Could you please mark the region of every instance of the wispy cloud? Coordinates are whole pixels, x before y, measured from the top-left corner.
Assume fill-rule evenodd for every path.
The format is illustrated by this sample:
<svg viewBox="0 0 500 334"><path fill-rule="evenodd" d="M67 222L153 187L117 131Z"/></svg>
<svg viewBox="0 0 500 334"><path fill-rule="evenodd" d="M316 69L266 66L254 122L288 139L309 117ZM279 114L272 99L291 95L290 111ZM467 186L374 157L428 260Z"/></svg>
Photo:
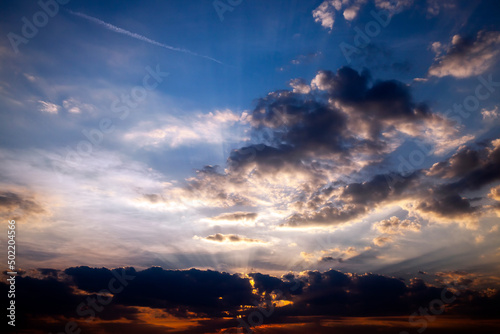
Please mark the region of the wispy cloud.
<svg viewBox="0 0 500 334"><path fill-rule="evenodd" d="M74 12L70 10L66 10L71 14L85 19L102 26L111 31L125 35L148 43L154 45L173 51L186 53L195 56L205 58L220 64L224 64L222 62L209 56L201 55L187 49L175 47L165 44L156 41L139 34L132 32L103 21L97 18L78 12Z"/></svg>

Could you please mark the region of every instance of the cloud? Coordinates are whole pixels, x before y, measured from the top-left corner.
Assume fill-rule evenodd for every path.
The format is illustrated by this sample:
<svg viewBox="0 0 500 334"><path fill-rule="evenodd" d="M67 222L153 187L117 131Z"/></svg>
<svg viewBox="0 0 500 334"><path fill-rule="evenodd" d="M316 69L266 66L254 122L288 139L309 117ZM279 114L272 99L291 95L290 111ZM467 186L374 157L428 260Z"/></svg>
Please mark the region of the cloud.
<svg viewBox="0 0 500 334"><path fill-rule="evenodd" d="M395 216L391 217L391 218L377 222L372 226L377 230L382 233L389 234L402 234L406 231L410 231L417 232L421 230L421 225L417 222L406 219L402 220Z"/></svg>
<svg viewBox="0 0 500 334"><path fill-rule="evenodd" d="M473 205L477 198L470 198L462 194L471 191L475 191L500 179L499 141L493 140L491 144L475 150L467 147L463 147L448 159L439 163L434 164L429 170L416 170L411 174L404 176L396 174L384 174L378 175L367 181L349 183L343 186L332 186L324 188L307 200L294 203L294 207L298 212L291 215L284 222L284 226L332 226L359 221L375 209L387 207L394 203L419 217L436 222L452 222L463 223L467 228L476 229L479 218L488 211L488 207L481 205ZM391 234L400 234L403 229L416 230L420 229L420 224L409 221L401 221L395 217L385 221L376 223L374 227L384 233Z"/></svg>
<svg viewBox="0 0 500 334"><path fill-rule="evenodd" d="M3 217L9 215L11 219L13 218L11 215L20 213L26 216L45 213L46 211L42 206L33 199L27 198L22 195L16 193L10 192L0 192L0 211Z"/></svg>
<svg viewBox="0 0 500 334"><path fill-rule="evenodd" d="M132 305L166 309L172 314L185 317L189 317L191 312L218 317L222 316L227 312L234 315L241 305L250 305L254 297L249 281L237 275L208 270L204 271L195 269L185 270L165 270L158 267L154 267L141 271L136 271L132 268L125 269L126 275L134 277L125 289L115 297L115 302L124 305ZM111 278L111 270L104 268L75 267L66 269L66 273L73 277L78 288L90 292L102 289L108 289L108 285Z"/></svg>
<svg viewBox="0 0 500 334"><path fill-rule="evenodd" d="M479 167L468 170L465 170L466 172L461 178L454 182L444 185L439 190L444 193L449 192L454 192L461 193L465 191L478 190L490 183L500 180L500 139L496 139L491 141L489 145L484 149L478 151L482 156L481 162Z"/></svg>
<svg viewBox="0 0 500 334"><path fill-rule="evenodd" d="M198 54L189 50L181 48L175 47L162 43L156 41L148 38L142 35L135 33L129 31L118 27L91 16L78 12L74 12L70 10L66 10L71 14L80 17L104 27L109 30L124 35L143 41L147 43L167 49L173 51L180 52L203 58L208 59L217 63L224 64L218 60L208 56Z"/></svg>
<svg viewBox="0 0 500 334"><path fill-rule="evenodd" d="M426 180L430 187L426 190L423 181L418 196L414 196L415 202L408 209L423 218L435 222L456 222L462 224L471 229L477 229L480 217L486 214L489 210L495 208L473 203L482 198L470 198L465 195L470 192L479 190L500 179L500 149L497 140L492 140L489 145L483 142L478 149L463 147L448 159L439 163L434 164L430 169L422 172L430 178Z"/></svg>
<svg viewBox="0 0 500 334"><path fill-rule="evenodd" d="M374 244L379 247L382 247L387 244L393 242L393 238L388 236L379 236L375 238L374 237L373 242Z"/></svg>
<svg viewBox="0 0 500 334"><path fill-rule="evenodd" d="M359 250L355 247L351 247L353 246L343 248L339 247L323 250L311 252L301 252L301 257L307 262L317 262L321 264L344 263L348 263L365 252L370 250L372 247L367 247L363 250Z"/></svg>
<svg viewBox="0 0 500 334"><path fill-rule="evenodd" d="M427 17L429 18L437 16L441 11L443 9L449 10L454 8L456 7L456 3L452 0L427 0Z"/></svg>
<svg viewBox="0 0 500 334"><path fill-rule="evenodd" d="M500 202L500 184L499 186L493 187L490 190L490 194L489 192L488 197L497 202ZM499 218L500 216L500 203L496 203L490 206L493 211L493 213L494 211ZM490 233L494 231L498 230L498 226L494 226L490 231Z"/></svg>
<svg viewBox="0 0 500 334"><path fill-rule="evenodd" d="M215 233L217 234L206 236L208 237L195 237L197 238L215 242L224 243L265 243L262 240L249 238L233 234L227 234Z"/></svg>
<svg viewBox="0 0 500 334"><path fill-rule="evenodd" d="M368 1L366 0L325 0L315 9L312 12L315 22L319 23L331 32L336 19L337 19L337 13L342 16L347 21L352 21L357 17L360 10ZM384 10L391 16L400 12L408 8L413 4L413 0L375 0L375 4L376 8Z"/></svg>
<svg viewBox="0 0 500 334"><path fill-rule="evenodd" d="M68 268L61 271L47 268L26 274L16 279L16 320L16 328L27 333L43 330L53 332L65 326L68 321L74 321L76 311L85 315L80 320L88 320L91 314L95 317L92 322L78 321L79 328L91 332L109 331L136 332L136 324L152 333L164 332L167 327L176 326L175 331L181 333L209 333L235 329L240 323L237 319L247 319L257 310L269 312L270 316L266 318L266 332L275 325L283 326L297 321L296 317L300 315L300 329L321 319L335 319L335 326L339 326L338 317L345 317L359 323L360 319L375 321L376 317L391 317L391 330L395 329L394 322L400 315L406 318L421 307L437 300L443 300L443 288L447 286L447 297L453 297L453 307L446 307L447 317L453 320L467 315L469 323L490 321L496 318L495 312L500 304L500 295L497 289L500 282L497 277L486 277L463 271L437 272L435 282L429 283L417 278L403 279L384 275L345 273L335 270L291 273L278 277L257 272L241 275L209 270L170 270L154 267L139 271L132 267L112 269L81 266ZM8 284L0 282L0 293L8 293ZM111 286L120 290L114 293L109 290ZM93 304L95 308L84 308ZM353 332L350 326L346 332Z"/></svg>
<svg viewBox="0 0 500 334"><path fill-rule="evenodd" d="M341 10L341 1L334 1L326 0L321 3L317 8L313 10L312 14L316 22L320 23L323 27L332 30L335 20L335 14L336 10Z"/></svg>
<svg viewBox="0 0 500 334"><path fill-rule="evenodd" d="M432 112L426 104L414 102L411 95L410 87L404 83L394 80L376 81L370 86L370 73L366 71L359 73L348 67L342 67L335 73L328 71L320 71L312 81L311 86L319 90L328 92L330 104L339 109L346 117L347 133L355 135L358 140L365 145L366 149L379 154L385 153L393 145L398 145L404 136L420 137L426 141L430 138L434 138L433 143L436 147L436 151L442 151L446 148L441 143L456 140L463 141L457 129L453 127L451 122ZM361 148L361 144L355 146Z"/></svg>
<svg viewBox="0 0 500 334"><path fill-rule="evenodd" d="M53 103L40 100L38 102L40 105L39 109L40 111L52 114L58 114L59 108L61 108L57 105Z"/></svg>
<svg viewBox="0 0 500 334"><path fill-rule="evenodd" d="M342 258L336 258L329 256L324 256L320 258L319 262L326 262L324 263L336 262L340 263L344 261L343 260Z"/></svg>
<svg viewBox="0 0 500 334"><path fill-rule="evenodd" d="M412 6L414 2L414 0L375 0L375 4L377 8L385 10L392 14L398 13Z"/></svg>
<svg viewBox="0 0 500 334"><path fill-rule="evenodd" d="M301 169L307 172L313 170L307 165L312 161L332 161L329 170L337 168L356 168L380 158L381 154L387 153L396 148L404 136L424 136L428 138L437 138L426 134L439 133L440 139L450 139L457 134L450 122L430 112L425 104L413 102L409 87L395 80L379 81L370 86L369 81L370 73L364 72L360 74L349 67L343 67L335 73L328 71L320 71L312 81L309 89L304 81L297 79L291 82L295 92L285 91L272 92L259 100L256 108L248 114L247 120L253 128L253 134L257 140L261 140L261 144L249 146L231 152L228 163L230 168L247 170L255 165L264 167L270 173L277 169ZM325 94L328 100L326 104L320 99L299 92L309 92L311 88L315 94ZM248 154L243 154L244 151L251 152L251 161Z"/></svg>
<svg viewBox="0 0 500 334"><path fill-rule="evenodd" d="M137 126L131 129L124 135L124 139L140 147L157 147L168 146L172 148L200 143L218 144L223 142L229 134L232 126L239 122L243 123L245 114L239 115L229 110L216 111L205 114L198 114L191 116L178 117L167 115L158 116L158 120L140 122ZM243 139L232 135L232 140Z"/></svg>
<svg viewBox="0 0 500 334"><path fill-rule="evenodd" d="M211 217L210 220L217 221L253 221L258 217L258 213L248 212L234 212L230 213L224 213L214 217Z"/></svg>
<svg viewBox="0 0 500 334"><path fill-rule="evenodd" d="M463 176L469 172L475 169L481 165L481 161L480 152L479 152L468 147L463 147L451 157L445 161L434 164L427 172L427 175L433 176L437 176L445 178L453 178Z"/></svg>
<svg viewBox="0 0 500 334"><path fill-rule="evenodd" d="M307 94L311 92L311 87L307 84L305 80L300 78L296 78L298 79L292 79L289 83L289 85L293 88L293 92L296 93Z"/></svg>
<svg viewBox="0 0 500 334"><path fill-rule="evenodd" d="M489 193L488 197L494 199L492 200L499 201L500 203L500 185L495 187L494 187L490 189L490 193Z"/></svg>
<svg viewBox="0 0 500 334"><path fill-rule="evenodd" d="M74 98L69 98L65 100L62 103L63 108L70 113L73 113L78 114L83 112L84 111L88 112L92 112L96 110L96 109L93 105L85 103L83 103Z"/></svg>
<svg viewBox="0 0 500 334"><path fill-rule="evenodd" d="M305 54L306 55L300 55L295 58L296 59L291 60L291 64L296 65L298 65L311 62L318 57L319 57L323 54L322 53L321 51L317 51L317 52Z"/></svg>
<svg viewBox="0 0 500 334"><path fill-rule="evenodd" d="M282 90L272 92L257 100L255 108L239 116L231 112L195 116L201 127L210 128L212 124L240 122L249 126L249 144L231 151L225 167L205 166L183 182L165 185L160 192L144 192L140 202L167 211L200 210L228 208L237 213L249 211L248 206L265 208L259 212L259 222L273 224L282 228L297 227L334 228L359 222L375 211L396 205L417 217L443 223L456 222L471 227L476 225L485 207L476 203L464 191L473 190L471 178L487 178L475 183L485 185L495 181L496 152L494 146L479 148L460 146L463 137L449 121L434 113L428 106L413 99L411 86L395 80L374 80L368 71L358 72L346 66L335 72L320 70L308 85L302 78L291 82L294 91ZM457 149L449 158L436 163L430 168L421 170L417 168L396 172L396 166L379 165L408 140L419 138L430 147L429 160L437 158L431 153ZM246 218L224 214L214 219L202 219L210 222L233 221ZM417 228L416 224L407 226L405 221L400 228ZM443 144L454 143L445 148ZM386 226L388 234L392 227ZM323 254L334 258L339 256Z"/></svg>
<svg viewBox="0 0 500 334"><path fill-rule="evenodd" d="M442 143L461 142L458 130L448 121L433 113L428 106L413 100L410 86L395 80L373 80L369 72L358 72L348 67L342 67L337 72L319 71L309 85L302 79L291 81L295 91L282 90L270 93L258 100L254 109L245 113L244 120L250 127L251 144L231 151L225 169L210 165L198 171L196 176L186 180L187 185L165 190L162 200L192 204L199 203L196 207L231 207L235 209L247 205L263 205L269 208L285 208L279 215L284 217L280 227L322 227L353 223L360 220L374 210L395 203L399 205L415 204L412 210L427 214L439 212L438 206L450 203L455 197L447 197L440 192L445 183L432 188L435 193L429 194L429 186L419 186L426 177L435 178L439 176L451 179L451 184L466 175L474 165L480 166L486 157L480 159L475 152L461 148L449 159L421 172L417 169L404 176L389 170L372 176L366 175L358 181L348 177L369 166L375 166L386 156L393 152L409 138L420 138L440 153L446 149L451 150L453 146L444 148ZM439 213L452 218L451 213L448 209ZM455 196L455 190L446 195ZM400 180L392 185L394 179Z"/></svg>
<svg viewBox="0 0 500 334"><path fill-rule="evenodd" d="M474 38L463 37L459 35L454 35L450 44L444 51L444 55L436 54L435 62L429 69L429 76L443 77L448 76L452 76L458 78L465 78L482 74L491 68L495 63L500 53L500 32L494 31L485 31L483 30L478 32ZM433 44L437 46L432 48L439 52L442 48L437 48L438 44Z"/></svg>
<svg viewBox="0 0 500 334"><path fill-rule="evenodd" d="M58 114L61 109L73 114L79 114L83 112L94 112L97 108L91 104L84 103L72 97L69 98L62 101L62 106L53 103L40 100L38 102L40 105L39 109L40 111L52 114Z"/></svg>
<svg viewBox="0 0 500 334"><path fill-rule="evenodd" d="M312 12L316 22L320 23L324 28L327 28L332 31L336 16L336 12L343 12L342 14L345 20L350 21L356 18L361 7L363 5L368 1L366 0L325 0Z"/></svg>
<svg viewBox="0 0 500 334"><path fill-rule="evenodd" d="M493 108L494 109L488 110L484 108L481 110L481 114L483 118L484 121L490 123L499 119L500 119L500 113L498 105Z"/></svg>
<svg viewBox="0 0 500 334"><path fill-rule="evenodd" d="M442 198L438 199L433 198L420 203L417 209L424 212L432 212L442 217L446 217L455 218L460 217L464 215L469 215L478 211L478 208L471 206L471 202L470 199L455 194L451 195L448 195Z"/></svg>

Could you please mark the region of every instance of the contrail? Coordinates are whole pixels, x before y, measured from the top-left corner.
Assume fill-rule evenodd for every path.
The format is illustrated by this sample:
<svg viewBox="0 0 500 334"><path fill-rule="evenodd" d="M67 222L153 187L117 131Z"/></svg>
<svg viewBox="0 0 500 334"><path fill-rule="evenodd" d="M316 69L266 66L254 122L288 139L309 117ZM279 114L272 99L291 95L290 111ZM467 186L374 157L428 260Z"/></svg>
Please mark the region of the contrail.
<svg viewBox="0 0 500 334"><path fill-rule="evenodd" d="M131 32L108 23L94 17L89 16L85 14L78 12L74 12L70 10L66 10L73 15L81 17L104 27L107 29L117 33L123 34L136 39L158 46L174 51L181 52L211 60L219 64L223 64L222 62L209 56L201 55L186 49L170 46L156 41L148 38L139 34Z"/></svg>

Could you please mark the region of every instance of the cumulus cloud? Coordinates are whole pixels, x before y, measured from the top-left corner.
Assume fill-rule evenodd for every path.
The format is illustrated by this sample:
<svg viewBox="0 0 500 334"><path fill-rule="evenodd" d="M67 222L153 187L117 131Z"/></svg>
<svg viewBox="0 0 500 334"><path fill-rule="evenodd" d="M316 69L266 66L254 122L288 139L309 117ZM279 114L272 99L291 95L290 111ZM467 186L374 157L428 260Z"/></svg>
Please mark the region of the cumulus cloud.
<svg viewBox="0 0 500 334"><path fill-rule="evenodd" d="M337 12L344 17L345 20L350 21L356 18L361 7L363 5L368 1L366 0L325 0L312 12L315 22L319 23L325 28L332 30L336 17Z"/></svg>
<svg viewBox="0 0 500 334"><path fill-rule="evenodd" d="M459 141L459 143L472 138L459 136L458 129L453 127L451 122L433 113L426 104L413 101L409 87L401 82L395 80L377 81L370 85L370 73L366 72L359 73L345 66L334 73L327 71L320 71L312 81L311 86L319 90L329 92L330 104L341 110L346 117L347 128L350 133L363 140L365 145L378 154L385 153L390 150L392 145L398 145L402 135L419 137L426 141L430 138L434 138L433 144L437 152L441 153L451 147L444 147L443 143Z"/></svg>
<svg viewBox="0 0 500 334"><path fill-rule="evenodd" d="M494 31L483 31L478 32L476 36L471 38L454 35L450 44L446 48L443 55L440 55L441 49L436 43L432 47L438 52L434 63L429 70L429 75L439 77L452 76L458 78L465 78L482 74L491 68L495 63L500 52L500 32Z"/></svg>
<svg viewBox="0 0 500 334"><path fill-rule="evenodd" d="M495 187L494 187L490 189L490 193L488 195L489 198L491 198L496 201L500 201L500 185Z"/></svg>
<svg viewBox="0 0 500 334"><path fill-rule="evenodd" d="M421 230L421 225L417 222L408 219L402 220L395 216L391 217L391 218L377 222L373 225L375 229L382 233L389 234L402 234L406 231L410 231L417 232Z"/></svg>
<svg viewBox="0 0 500 334"><path fill-rule="evenodd" d="M421 202L417 208L419 210L425 212L431 212L436 214L441 217L457 218L469 215L474 213L478 211L479 207L472 207L470 199L454 194L437 199L433 198Z"/></svg>
<svg viewBox="0 0 500 334"><path fill-rule="evenodd" d="M500 179L500 142L493 140L487 147L483 144L479 149L463 148L447 160L433 165L430 169L423 172L431 178L427 182L437 182L426 191L422 189L415 204L411 210L425 219L437 222L458 222L471 229L477 229L480 217L488 212L488 207L479 204L473 205L479 198L471 198L464 195L472 191L476 191ZM450 179L445 182L439 182L439 178Z"/></svg>
<svg viewBox="0 0 500 334"><path fill-rule="evenodd" d="M245 122L249 127L250 144L230 151L226 167L206 166L182 183L167 184L161 192L144 194L142 201L171 210L230 208L233 213L226 213L206 220L214 222L251 221L256 218L253 213L247 214L250 207L259 206L265 208L262 220L270 219L281 227L311 227L328 228L361 221L374 211L396 204L416 216L434 221L476 223L484 208L467 195L467 191L480 189L498 178L498 157L496 140L483 147L459 146L464 139L450 122L436 114L425 104L414 100L410 86L395 80L373 80L369 72L358 72L348 67L342 67L337 72L319 71L309 84L300 79L290 82L295 91L283 90L272 92L257 100L255 108L239 116L232 113L211 114L208 119L219 117L222 122ZM378 173L360 172L377 165L410 138L420 138L434 152L442 153L445 149L441 143L454 143L445 150L459 149L448 158L427 169L410 168L405 174L387 167L375 169ZM419 224L402 221L397 229L395 224L377 225L388 234L398 234L405 229L417 229Z"/></svg>
<svg viewBox="0 0 500 334"><path fill-rule="evenodd" d="M345 66L336 72L319 71L309 86L302 80L294 80L291 85L308 87L307 92L301 89L275 91L258 100L254 109L246 113L244 119L250 127L251 144L234 150L229 155L226 168L207 166L197 171L197 175L186 180L185 185L168 186L157 200L171 208L205 207L242 209L246 206L262 205L268 208L280 208L281 227L330 226L353 223L362 219L374 210L396 203L401 206L410 205L413 213L432 218L456 219L467 217L476 219L480 208L472 205L461 189L455 189L476 173L481 173L488 164L496 160L493 148L478 150L461 146L450 158L436 164L427 170L409 170L406 175L389 171L355 180L348 178L367 166L375 165L396 149L409 137L425 138L428 145L438 152L444 150L440 142L460 143L462 139L450 122L433 113L427 105L414 101L409 86L394 80L374 81L367 71L360 73ZM433 179L433 186L426 185L426 178ZM461 210L452 210L455 204L461 205ZM219 219L231 220L235 217L223 216ZM494 174L492 165L488 169Z"/></svg>
<svg viewBox="0 0 500 334"><path fill-rule="evenodd" d="M317 8L313 10L312 14L316 22L320 23L324 28L332 29L335 21L335 14L336 10L340 10L341 6L341 1L327 1L322 2Z"/></svg>
<svg viewBox="0 0 500 334"><path fill-rule="evenodd" d="M296 93L307 94L311 92L311 88L306 82L304 79L298 78L299 79L294 79L289 82L289 85L293 88L293 92Z"/></svg>
<svg viewBox="0 0 500 334"><path fill-rule="evenodd" d="M284 223L285 226L331 226L358 221L363 218L374 209L387 206L397 202L400 207L410 211L415 215L434 222L456 222L462 224L468 228L475 229L480 217L487 211L487 207L474 203L477 199L468 197L464 194L470 191L474 191L500 179L499 141L493 140L489 146L475 150L471 148L464 147L445 161L435 164L428 170L416 171L412 174L405 176L394 174L378 175L368 181L357 183L350 183L344 186L330 187L325 188L305 201L294 203L297 212L289 216ZM416 231L421 227L419 223L408 221L401 221L395 217L375 224L375 228L386 234L398 234L405 229Z"/></svg>
<svg viewBox="0 0 500 334"><path fill-rule="evenodd" d="M377 8L383 9L391 13L398 13L410 7L414 2L414 0L375 0L375 4Z"/></svg>
<svg viewBox="0 0 500 334"><path fill-rule="evenodd" d="M454 154L450 158L445 161L440 162L435 164L427 171L427 175L443 177L444 178L453 178L463 176L467 173L473 170L481 165L481 161L480 152L477 151L468 147L462 147L459 151Z"/></svg>
<svg viewBox="0 0 500 334"><path fill-rule="evenodd" d="M489 123L493 121L498 121L496 120L500 119L500 114L499 107L497 106L493 107L495 108L489 110L484 108L481 110L481 114L483 118L484 121Z"/></svg>
<svg viewBox="0 0 500 334"><path fill-rule="evenodd" d="M374 244L379 247L382 247L387 244L393 242L393 238L389 236L379 236L375 238L374 237L373 242Z"/></svg>
<svg viewBox="0 0 500 334"><path fill-rule="evenodd" d="M320 23L322 27L327 28L331 33L335 22L339 17L343 17L347 21L353 21L357 17L360 10L368 1L366 0L324 0L312 13L316 23ZM413 4L413 0L375 0L375 8L386 11L389 16L396 14L408 8Z"/></svg>
<svg viewBox="0 0 500 334"><path fill-rule="evenodd" d="M323 103L311 96L299 93L311 89L302 81L296 80L292 82L295 92L285 91L272 92L258 102L257 106L246 118L254 129L254 136L265 141L259 146L249 146L232 152L229 158L229 166L243 167L261 165L270 171L276 168L312 169L307 166L311 160L336 159L337 168L360 167L395 149L405 136L424 136L432 139L428 132L442 133L440 139L451 139L456 133L450 122L432 113L426 105L412 100L409 87L398 81L379 81L370 86L369 73L365 72L361 74L350 68L344 67L333 73L329 71L320 71L312 81L310 86L316 93L325 94L329 103Z"/></svg>

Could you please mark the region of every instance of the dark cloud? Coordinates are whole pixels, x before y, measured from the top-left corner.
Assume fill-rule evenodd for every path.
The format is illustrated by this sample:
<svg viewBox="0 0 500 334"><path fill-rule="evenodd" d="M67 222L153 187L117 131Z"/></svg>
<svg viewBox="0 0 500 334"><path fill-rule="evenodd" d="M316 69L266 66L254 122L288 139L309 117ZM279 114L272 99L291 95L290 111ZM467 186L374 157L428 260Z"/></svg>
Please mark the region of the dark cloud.
<svg viewBox="0 0 500 334"><path fill-rule="evenodd" d="M163 311L186 320L208 316L212 319L199 322L193 333L214 332L218 329L237 326L236 316L241 315L244 319L257 309L253 306L275 296L294 302L284 307L274 307L266 323L289 323L292 316L360 317L375 316L407 316L423 307L427 307L430 301L442 299L442 287L434 287L417 278L407 282L398 278L372 274L348 274L333 270L324 272L308 271L297 276L291 273L280 278L260 273L252 273L247 277L209 270L166 270L156 267L140 271L131 268L119 269L73 267L65 270L67 277L56 279L52 277L40 279L29 277L18 277L16 281L16 298L19 329L24 330L46 328L50 323L51 328L63 328L68 319L76 319L84 329L90 324L76 314L77 307L89 298L99 300L102 289L107 290L112 279L120 276L125 277L128 283L123 289L112 296L110 302L97 313L94 331L119 329L122 321L132 320L137 323L139 318L138 307L146 307ZM471 289L472 285L467 283L453 301L453 307L447 308L446 315L465 315L483 318L496 317L500 300L498 291L487 294ZM8 286L0 282L0 292L6 294ZM467 274L460 274L462 284L466 282ZM90 294L76 293L74 286ZM48 274L58 272L51 269L43 269ZM104 323L98 320L115 320L111 323ZM148 328L154 324L142 323ZM443 274L437 277L451 277Z"/></svg>
<svg viewBox="0 0 500 334"><path fill-rule="evenodd" d="M336 186L325 187L304 200L295 203L295 207L302 211L291 215L284 224L288 226L331 225L345 223L359 218L377 206L396 200L411 199L417 200L416 211L423 213L432 213L435 217L467 219L477 217L483 212L484 206L471 204L477 199L465 196L466 191L475 191L500 180L500 145L498 140L494 140L482 148L474 149L470 147L462 148L448 159L435 164L429 170L417 170L408 175L390 174L377 175L368 181L348 184L344 186ZM325 191L338 193L334 196L322 195Z"/></svg>
<svg viewBox="0 0 500 334"><path fill-rule="evenodd" d="M330 97L334 98L348 106L355 108L355 111L360 113L376 121L380 119L386 119L417 120L426 116L429 112L428 108L422 104L417 104L413 101L409 87L405 84L396 80L376 81L370 88L369 84L371 80L369 72L365 71L360 74L356 71L348 67L342 67L335 74L329 71L320 71L312 83L320 89L328 92Z"/></svg>
<svg viewBox="0 0 500 334"><path fill-rule="evenodd" d="M162 197L160 195L154 194L144 194L143 197L147 200L152 203L157 203L161 201L162 201Z"/></svg>
<svg viewBox="0 0 500 334"><path fill-rule="evenodd" d="M254 109L244 117L251 127L252 144L231 151L227 161L227 168L223 170L217 166L209 166L197 171L197 176L188 180L185 190L191 197L219 207L237 207L255 205L260 194L251 193L252 182L298 178L293 196L284 204L291 214L282 222L281 226L318 226L337 225L356 221L380 206L403 200L415 202L414 212L449 218L473 216L482 208L473 206L463 192L478 189L500 178L500 154L496 146L479 149L461 148L452 156L428 169L411 171L406 175L378 169L378 175L362 170L363 166L378 166L384 156L392 152L408 137L424 137L434 133L442 139L455 135L447 121L432 112L427 105L414 101L410 86L396 80L373 80L369 71L359 72L349 67L342 67L337 72L319 71L309 86L303 79L293 81L294 91L283 90L272 92L257 101ZM213 218L231 220L254 219L240 213L222 214ZM213 241L228 240L220 235L208 236Z"/></svg>
<svg viewBox="0 0 500 334"><path fill-rule="evenodd" d="M225 213L211 218L211 220L218 220L237 221L252 221L256 219L258 215L257 213L249 212L234 212L232 213Z"/></svg>
<svg viewBox="0 0 500 334"><path fill-rule="evenodd" d="M449 195L443 198L439 199L432 199L423 202L418 206L418 210L425 212L432 212L437 214L443 217L457 217L465 214L468 215L478 211L478 207L471 207L471 200L462 197L458 195L454 194L455 195Z"/></svg>
<svg viewBox="0 0 500 334"><path fill-rule="evenodd" d="M71 276L74 282L78 288L90 292L98 292L103 289L107 289L109 281L114 278L112 271L106 268L92 268L85 266L75 267L69 268L64 271L67 275ZM135 276L135 270L131 269L126 271L127 273Z"/></svg>
<svg viewBox="0 0 500 334"><path fill-rule="evenodd" d="M467 192L478 190L499 180L500 180L500 147L498 139L478 148L466 147L460 149L448 159L435 164L426 171L422 171L428 178L427 182L435 182L426 190L423 181L419 195L420 201L417 206L417 210L424 213L431 213L439 218L462 219L472 219L477 222L477 218L485 212L485 207L480 205L473 206L472 203L479 198L467 198Z"/></svg>
<svg viewBox="0 0 500 334"><path fill-rule="evenodd" d="M400 124L412 129L418 123L436 119L427 106L413 102L409 86L394 80L372 82L371 75L366 71L360 73L348 67L343 67L335 73L328 71L320 71L310 85L318 90L314 93L300 94L296 92L284 91L273 92L258 101L256 107L247 118L253 128L254 139L263 143L248 146L232 151L228 159L229 172L228 177L239 172L251 172L255 175L276 174L283 171L312 175L313 181L308 185L309 191L320 190L324 185L325 175L339 168L349 167L357 163L356 155L363 155L365 159L378 159L387 148L387 140L381 135L386 131L394 131ZM395 176L387 174L375 176L371 181L360 183L352 183L343 188L340 197L331 199L324 194L302 199L293 204L303 210L291 215L284 223L288 226L341 224L357 218L366 213L377 204L398 196L415 181L419 175L413 174L406 178L399 177L403 181L392 184L390 180ZM331 163L319 163L321 159L328 159ZM294 82L304 87L305 82ZM307 197L307 190L300 196Z"/></svg>
<svg viewBox="0 0 500 334"><path fill-rule="evenodd" d="M256 239L249 238L233 234L227 234L215 233L217 234L206 236L208 237L201 238L203 239L211 241L220 242L227 242L236 243L241 242L258 243L262 243L263 241Z"/></svg>
<svg viewBox="0 0 500 334"><path fill-rule="evenodd" d="M399 176L400 182L391 185L390 181L392 176L386 175L377 175L372 180L361 183L351 183L344 188L341 198L351 203L360 204L368 204L376 202L382 202L390 197L401 196L404 191L410 186L415 184L419 174L416 172L403 178L400 174Z"/></svg>
<svg viewBox="0 0 500 334"><path fill-rule="evenodd" d="M28 215L31 214L39 214L45 211L42 206L33 200L25 198L18 194L11 192L2 192L0 195L0 211L12 212L17 209L21 209L23 213Z"/></svg>
<svg viewBox="0 0 500 334"><path fill-rule="evenodd" d="M255 130L255 135L260 137L274 147L286 153L292 158L299 158L312 155L314 153L319 154L331 152L338 152L342 150L341 138L345 127L345 116L338 111L305 95L284 91L271 93L258 101L257 106L249 116L249 120Z"/></svg>
<svg viewBox="0 0 500 334"><path fill-rule="evenodd" d="M294 214L288 217L284 225L292 227L297 226L310 226L333 225L344 223L354 219L367 212L367 208L359 205L346 205L337 207L333 204L326 204L325 206L316 211L308 212L305 214Z"/></svg>
<svg viewBox="0 0 500 334"><path fill-rule="evenodd" d="M188 311L211 316L220 316L226 311L233 313L242 305L250 305L253 298L252 288L248 280L235 275L208 270L204 271L194 269L188 270L165 270L158 267L136 272L133 268L127 269L126 274L134 277L125 289L115 297L117 303L125 305L145 306L164 309L177 315L187 316ZM68 268L66 272L74 278L76 283L79 288L90 292L108 288L109 281L113 277L110 270L103 268L99 269L84 267Z"/></svg>
<svg viewBox="0 0 500 334"><path fill-rule="evenodd" d="M469 171L459 180L442 187L441 191L446 192L456 192L460 193L465 191L476 190L480 189L486 185L496 181L500 179L500 140L497 139L491 142L494 144L486 149L488 153L486 159L483 159L480 166Z"/></svg>
<svg viewBox="0 0 500 334"><path fill-rule="evenodd" d="M329 263L333 262L342 263L343 261L343 259L341 258L337 258L330 256L325 256L320 258L319 262Z"/></svg>
<svg viewBox="0 0 500 334"><path fill-rule="evenodd" d="M268 275L259 273L252 273L248 275L254 280L254 286L260 294L264 293L268 295L273 292L278 292L286 298L290 298L293 295L297 295L301 294L304 286L304 282L296 277L292 274L286 275L281 278L282 279Z"/></svg>
<svg viewBox="0 0 500 334"><path fill-rule="evenodd" d="M260 172L291 168L312 170L311 160L323 158L334 159L337 166L350 165L353 154L361 152L374 155L381 153L386 147L386 140L380 135L385 131L392 131L397 124L405 124L409 126L418 121L423 121L431 118L431 113L426 105L413 102L409 86L395 80L377 81L371 86L371 74L367 71L360 73L348 67L343 67L335 73L328 71L319 71L313 80L311 86L307 86L304 80L296 79L291 82L294 92L283 90L269 93L266 97L259 99L255 108L247 118L253 129L254 140L262 143L234 150L229 156L228 165L234 169L247 165L256 166ZM309 93L311 87L317 89L314 94Z"/></svg>
<svg viewBox="0 0 500 334"><path fill-rule="evenodd" d="M481 158L482 152L466 147L468 148L463 148L454 154L452 157L445 161L437 163L430 168L427 174L429 175L442 177L447 178L461 177L470 172L481 165Z"/></svg>

